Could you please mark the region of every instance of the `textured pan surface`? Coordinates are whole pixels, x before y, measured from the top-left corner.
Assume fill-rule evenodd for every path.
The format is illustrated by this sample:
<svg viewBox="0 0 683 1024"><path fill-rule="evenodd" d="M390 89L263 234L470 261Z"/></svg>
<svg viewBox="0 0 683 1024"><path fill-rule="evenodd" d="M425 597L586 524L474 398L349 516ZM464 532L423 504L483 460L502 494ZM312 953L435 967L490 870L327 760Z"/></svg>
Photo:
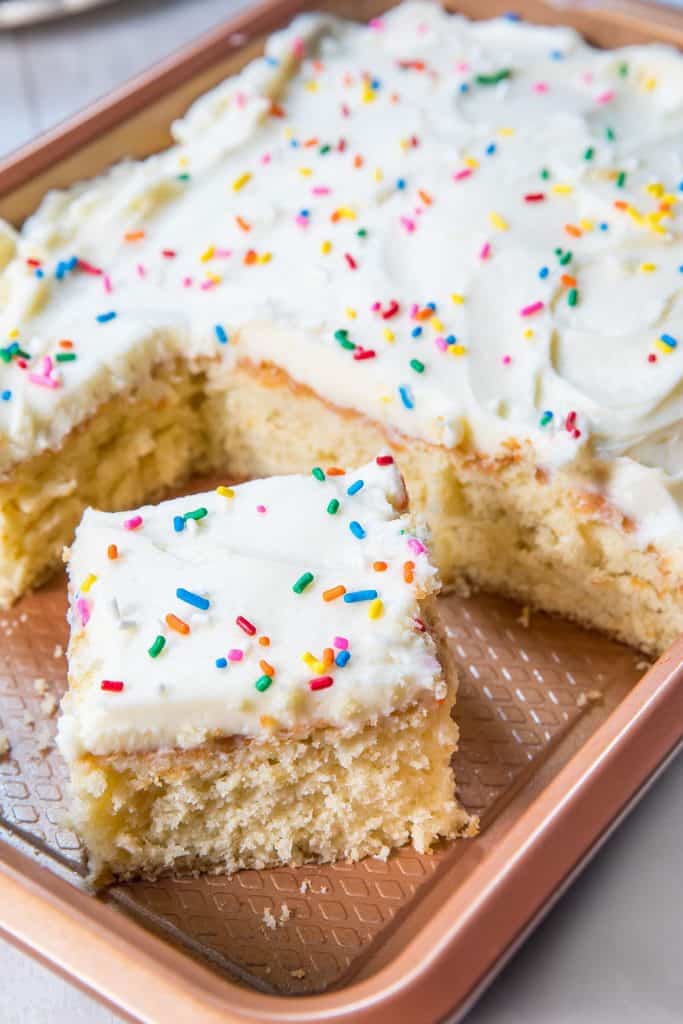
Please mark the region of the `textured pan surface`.
<svg viewBox="0 0 683 1024"><path fill-rule="evenodd" d="M641 676L645 665L632 651L565 622L532 613L528 627L516 604L482 595L465 598L452 595L440 599L462 681L457 710L463 738L455 762L461 802L482 818L482 838L446 844L432 856L421 856L407 848L384 862L372 858L359 864L243 872L235 876L128 884L112 888L104 898L224 971L268 992L307 993L343 984L356 975L411 912L426 889L446 871L462 870L508 829L510 822L501 812L513 798L522 807L534 797L539 770L560 765ZM54 731L55 717L47 714L34 680L45 679L48 693L60 697L66 683L66 662L57 645L67 646L65 585L62 576L0 617L0 725L11 741L10 755L0 762L0 807L2 828L9 840L33 851L62 874L81 884L84 871L83 853L76 837L64 823L65 768L55 748L41 749ZM270 929L263 919L269 910L277 925Z"/></svg>

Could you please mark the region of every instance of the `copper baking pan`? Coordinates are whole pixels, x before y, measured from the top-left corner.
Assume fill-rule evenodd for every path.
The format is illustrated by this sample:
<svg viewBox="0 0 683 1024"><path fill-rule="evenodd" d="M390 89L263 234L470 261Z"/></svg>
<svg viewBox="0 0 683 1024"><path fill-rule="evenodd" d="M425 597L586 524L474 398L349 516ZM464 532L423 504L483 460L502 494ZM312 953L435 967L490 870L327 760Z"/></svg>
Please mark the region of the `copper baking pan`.
<svg viewBox="0 0 683 1024"><path fill-rule="evenodd" d="M10 756L0 761L0 928L6 936L132 1020L311 1022L352 1020L356 1024L394 1020L429 1022L458 1019L673 755L683 734L683 639L651 667L631 650L563 621L534 613L529 620L514 603L483 595L441 598L462 680L458 709L463 735L456 766L462 803L481 816L482 832L476 840L452 842L428 857L406 849L384 861L242 873L235 876L136 883L113 887L97 899L85 891L82 849L63 821L64 767L49 740L55 722L40 690L59 696L65 684L65 585L61 577L0 616L0 725L11 738ZM0 215L19 224L49 188L95 173L123 155L141 156L168 143L168 124L192 99L257 53L265 36L305 7L326 7L357 18L375 15L386 3L272 1L234 18L107 99L0 163ZM630 3L598 10L526 0L515 5L528 20L572 24L599 46L658 40L683 46L683 15ZM457 0L448 5L477 18L498 12L495 0ZM273 930L263 923L267 908L279 924ZM207 481L194 481L189 489L201 490Z"/></svg>

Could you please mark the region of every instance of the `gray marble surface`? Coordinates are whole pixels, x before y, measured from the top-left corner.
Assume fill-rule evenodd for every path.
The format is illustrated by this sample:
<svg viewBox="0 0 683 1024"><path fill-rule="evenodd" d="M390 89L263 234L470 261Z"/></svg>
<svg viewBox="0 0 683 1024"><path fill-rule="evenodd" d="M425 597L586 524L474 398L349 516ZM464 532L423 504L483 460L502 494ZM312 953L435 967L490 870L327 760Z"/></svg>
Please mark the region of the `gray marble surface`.
<svg viewBox="0 0 683 1024"><path fill-rule="evenodd" d="M683 758L678 758L489 989L467 1018L469 1024L679 1024L683 1019L683 886L681 869L683 842ZM125 0L73 19L0 34L0 153L6 153L227 16L249 0ZM0 1024L114 1024L116 1016L0 939Z"/></svg>

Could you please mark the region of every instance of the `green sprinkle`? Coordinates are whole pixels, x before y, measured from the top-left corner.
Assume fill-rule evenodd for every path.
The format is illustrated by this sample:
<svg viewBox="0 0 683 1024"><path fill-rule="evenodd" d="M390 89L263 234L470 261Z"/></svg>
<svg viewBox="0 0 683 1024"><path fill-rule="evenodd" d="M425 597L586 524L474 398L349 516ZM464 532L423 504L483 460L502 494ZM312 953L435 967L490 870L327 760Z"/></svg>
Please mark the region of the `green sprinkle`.
<svg viewBox="0 0 683 1024"><path fill-rule="evenodd" d="M263 674L255 683L255 687L260 693L265 692L269 688L272 683L272 679L270 676Z"/></svg>
<svg viewBox="0 0 683 1024"><path fill-rule="evenodd" d="M349 340L348 335L348 329L339 329L334 332L334 337L344 349L352 350L356 347L354 343Z"/></svg>
<svg viewBox="0 0 683 1024"><path fill-rule="evenodd" d="M319 481L322 482L326 479L324 471L319 467L314 467L312 470L312 476Z"/></svg>
<svg viewBox="0 0 683 1024"><path fill-rule="evenodd" d="M616 186L623 189L626 179L626 172L621 171L618 175L616 181Z"/></svg>
<svg viewBox="0 0 683 1024"><path fill-rule="evenodd" d="M511 69L507 68L504 68L489 74L479 74L474 77L477 84L485 86L498 84L502 81L511 77L512 73Z"/></svg>
<svg viewBox="0 0 683 1024"><path fill-rule="evenodd" d="M296 594L300 594L312 583L314 578L313 574L309 572L304 572L295 583L292 588Z"/></svg>
<svg viewBox="0 0 683 1024"><path fill-rule="evenodd" d="M565 266L571 261L572 255L571 251L566 251L560 256L559 261L560 265Z"/></svg>
<svg viewBox="0 0 683 1024"><path fill-rule="evenodd" d="M165 638L161 635L158 635L155 640L151 647L149 648L148 653L152 658L156 658L160 654L164 647L166 642Z"/></svg>
<svg viewBox="0 0 683 1024"><path fill-rule="evenodd" d="M340 506L339 502L336 498L332 498L328 504L327 509L328 514L336 514Z"/></svg>
<svg viewBox="0 0 683 1024"><path fill-rule="evenodd" d="M75 353L71 352L61 352L55 355L56 361L60 363L69 362L75 361L77 357Z"/></svg>
<svg viewBox="0 0 683 1024"><path fill-rule="evenodd" d="M540 175L541 179L545 180L549 179L550 175L550 171L546 168L542 168L540 172Z"/></svg>
<svg viewBox="0 0 683 1024"><path fill-rule="evenodd" d="M321 146L319 150L319 154L321 155L325 155L330 152L331 148L332 147L328 144L324 144L326 145Z"/></svg>
<svg viewBox="0 0 683 1024"><path fill-rule="evenodd" d="M186 172L184 172L177 175L177 180L183 181L187 181L190 180L190 174Z"/></svg>
<svg viewBox="0 0 683 1024"><path fill-rule="evenodd" d="M593 147L588 147L585 151L583 155L584 160L588 161L592 160L595 151Z"/></svg>
<svg viewBox="0 0 683 1024"><path fill-rule="evenodd" d="M575 287L569 290L567 297L568 306L572 307L576 306L578 301L578 291Z"/></svg>
<svg viewBox="0 0 683 1024"><path fill-rule="evenodd" d="M553 417L553 413L549 410L545 410L542 415L539 422L541 427L545 426L552 421Z"/></svg>
<svg viewBox="0 0 683 1024"><path fill-rule="evenodd" d="M425 364L419 360L414 358L410 360L410 365L413 370L420 374L424 372L425 368Z"/></svg>
<svg viewBox="0 0 683 1024"><path fill-rule="evenodd" d="M608 141L614 141L615 137L614 130L609 126L607 126L605 132L606 137Z"/></svg>
<svg viewBox="0 0 683 1024"><path fill-rule="evenodd" d="M627 62L622 62L618 68L618 73L620 77L627 77L629 70L629 66Z"/></svg>
<svg viewBox="0 0 683 1024"><path fill-rule="evenodd" d="M360 228L362 229L358 229L356 233L358 237L363 238L367 237L368 232L366 228Z"/></svg>
<svg viewBox="0 0 683 1024"><path fill-rule="evenodd" d="M6 348L2 348L0 351L0 357L4 363L10 363L12 359L12 353Z"/></svg>
<svg viewBox="0 0 683 1024"><path fill-rule="evenodd" d="M197 521L202 519L208 515L208 510L204 507L200 507L192 511L185 513L183 517L185 520L190 519Z"/></svg>

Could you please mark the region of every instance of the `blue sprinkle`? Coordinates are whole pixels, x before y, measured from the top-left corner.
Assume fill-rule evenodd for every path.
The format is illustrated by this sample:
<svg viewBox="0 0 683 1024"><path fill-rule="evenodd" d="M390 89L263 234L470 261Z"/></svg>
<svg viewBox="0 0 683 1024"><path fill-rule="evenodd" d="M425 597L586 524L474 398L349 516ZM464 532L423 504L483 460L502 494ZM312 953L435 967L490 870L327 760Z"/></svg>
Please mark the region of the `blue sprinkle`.
<svg viewBox="0 0 683 1024"><path fill-rule="evenodd" d="M431 302L426 303L426 308L428 308L435 312L437 308L437 304L433 301L429 301Z"/></svg>
<svg viewBox="0 0 683 1024"><path fill-rule="evenodd" d="M660 335L660 340L666 345L671 348L677 348L677 340L670 335L665 333Z"/></svg>
<svg viewBox="0 0 683 1024"><path fill-rule="evenodd" d="M512 11L508 11L503 14L503 17L507 20L513 22L518 22L522 19L518 12Z"/></svg>
<svg viewBox="0 0 683 1024"><path fill-rule="evenodd" d="M75 269L78 263L78 256L72 256L67 263L67 271L71 271Z"/></svg>
<svg viewBox="0 0 683 1024"><path fill-rule="evenodd" d="M67 270L67 265L64 261L60 260L57 265L55 272L55 278L58 280L62 280Z"/></svg>
<svg viewBox="0 0 683 1024"><path fill-rule="evenodd" d="M355 603L369 601L376 599L378 595L377 591L373 589L368 589L351 592L347 592L343 597L343 601L346 603Z"/></svg>
<svg viewBox="0 0 683 1024"><path fill-rule="evenodd" d="M412 338L416 338L421 336L423 332L423 328L421 326L417 326L412 329L411 334Z"/></svg>
<svg viewBox="0 0 683 1024"><path fill-rule="evenodd" d="M539 273L539 278L543 279L547 278L549 273L549 268L546 266L544 266L540 268Z"/></svg>
<svg viewBox="0 0 683 1024"><path fill-rule="evenodd" d="M228 664L226 657L220 657L215 660L215 664L217 668L222 669L226 668Z"/></svg>
<svg viewBox="0 0 683 1024"><path fill-rule="evenodd" d="M310 215L310 210L306 209L302 209L300 212L300 216L308 218Z"/></svg>
<svg viewBox="0 0 683 1024"><path fill-rule="evenodd" d="M485 151L486 155L491 155L495 153L497 148L496 144L495 143L491 143L487 146Z"/></svg>
<svg viewBox="0 0 683 1024"><path fill-rule="evenodd" d="M294 139L293 138L290 142L290 147L293 148L299 148L299 144L298 140Z"/></svg>
<svg viewBox="0 0 683 1024"><path fill-rule="evenodd" d="M109 312L98 314L96 317L97 322L101 323L105 323L115 319L117 315L115 311L109 311Z"/></svg>
<svg viewBox="0 0 683 1024"><path fill-rule="evenodd" d="M201 596L182 588L177 588L176 593L177 598L193 606L202 610L206 610L209 608L210 604L209 600Z"/></svg>
<svg viewBox="0 0 683 1024"><path fill-rule="evenodd" d="M44 278L45 274L42 268L36 268L35 273L35 277L39 279L40 279Z"/></svg>
<svg viewBox="0 0 683 1024"><path fill-rule="evenodd" d="M335 664L339 667L344 667L349 661L351 656L349 650L342 650L337 653L335 660Z"/></svg>
<svg viewBox="0 0 683 1024"><path fill-rule="evenodd" d="M226 344L228 341L228 336L224 328L221 324L215 324L214 331L217 339L220 344Z"/></svg>
<svg viewBox="0 0 683 1024"><path fill-rule="evenodd" d="M563 59L564 55L562 51L558 50L552 50L549 55L551 60L555 61L559 61Z"/></svg>
<svg viewBox="0 0 683 1024"><path fill-rule="evenodd" d="M602 231L607 231L609 227L608 223L604 222L601 222L598 228Z"/></svg>
<svg viewBox="0 0 683 1024"><path fill-rule="evenodd" d="M275 67L279 66L280 61L276 58L274 56L266 55L263 60L271 66Z"/></svg>
<svg viewBox="0 0 683 1024"><path fill-rule="evenodd" d="M176 515L173 519L173 525L175 532L179 533L183 532L185 525L185 521L182 516Z"/></svg>
<svg viewBox="0 0 683 1024"><path fill-rule="evenodd" d="M11 390L7 389L0 393L0 398L4 401L9 401L12 396Z"/></svg>
<svg viewBox="0 0 683 1024"><path fill-rule="evenodd" d="M400 190L404 190L406 186L406 184L405 179L401 178L399 178L396 183L396 187Z"/></svg>
<svg viewBox="0 0 683 1024"><path fill-rule="evenodd" d="M546 409L543 413L540 419L540 426L543 427L552 421L553 417L552 411Z"/></svg>
<svg viewBox="0 0 683 1024"><path fill-rule="evenodd" d="M367 535L361 524L356 521L351 521L349 524L349 528L356 538L362 539Z"/></svg>
<svg viewBox="0 0 683 1024"><path fill-rule="evenodd" d="M468 92L470 87L468 83L464 82L460 84L459 89L460 93L464 94Z"/></svg>
<svg viewBox="0 0 683 1024"><path fill-rule="evenodd" d="M445 340L448 345L452 345L456 343L457 339L455 335L451 334L449 334L445 339Z"/></svg>
<svg viewBox="0 0 683 1024"><path fill-rule="evenodd" d="M678 190L681 191L683 191L683 181L681 181L678 186Z"/></svg>
<svg viewBox="0 0 683 1024"><path fill-rule="evenodd" d="M375 78L371 80L371 87L374 91L378 90L381 86L381 80Z"/></svg>
<svg viewBox="0 0 683 1024"><path fill-rule="evenodd" d="M408 388L402 385L398 388L401 400L405 408L410 410L414 408L414 403L412 397Z"/></svg>
<svg viewBox="0 0 683 1024"><path fill-rule="evenodd" d="M363 488L364 482L361 478L349 486L346 493L350 496L354 495Z"/></svg>

